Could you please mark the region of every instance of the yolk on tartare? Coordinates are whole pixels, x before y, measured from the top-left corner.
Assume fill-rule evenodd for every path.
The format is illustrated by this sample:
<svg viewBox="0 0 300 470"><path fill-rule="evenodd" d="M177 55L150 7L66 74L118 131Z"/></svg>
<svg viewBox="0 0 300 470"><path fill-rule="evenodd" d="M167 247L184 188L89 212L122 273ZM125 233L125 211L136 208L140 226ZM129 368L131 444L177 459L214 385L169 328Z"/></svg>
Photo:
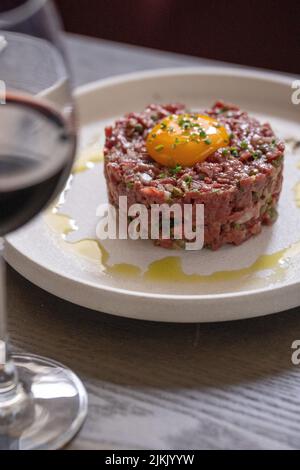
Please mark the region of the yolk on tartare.
<svg viewBox="0 0 300 470"><path fill-rule="evenodd" d="M206 158L220 148L227 146L229 141L229 137L225 128L217 120L204 115L196 114L181 114L179 115L170 115L155 126L148 135L146 145L147 151L152 158L163 166L173 167L179 165L184 167L193 165L199 162L203 162Z"/></svg>

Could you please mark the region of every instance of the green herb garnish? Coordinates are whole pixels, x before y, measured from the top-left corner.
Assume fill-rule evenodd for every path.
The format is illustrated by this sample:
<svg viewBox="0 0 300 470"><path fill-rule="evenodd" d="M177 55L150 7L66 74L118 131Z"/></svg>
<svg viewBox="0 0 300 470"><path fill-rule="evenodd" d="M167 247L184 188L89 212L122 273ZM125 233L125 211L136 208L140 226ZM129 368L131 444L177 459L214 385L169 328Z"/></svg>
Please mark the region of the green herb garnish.
<svg viewBox="0 0 300 470"><path fill-rule="evenodd" d="M172 195L175 197L179 197L183 195L181 194L183 194L181 189L176 187L174 187L172 191Z"/></svg>
<svg viewBox="0 0 300 470"><path fill-rule="evenodd" d="M190 176L186 176L184 180L189 186L190 186L193 180L192 176L188 175Z"/></svg>
<svg viewBox="0 0 300 470"><path fill-rule="evenodd" d="M237 157L239 155L238 151L236 147L232 147L230 148L231 154L235 157Z"/></svg>
<svg viewBox="0 0 300 470"><path fill-rule="evenodd" d="M174 148L178 147L176 146L180 144L180 139L177 137L176 136L174 143L172 144L172 148L176 149Z"/></svg>
<svg viewBox="0 0 300 470"><path fill-rule="evenodd" d="M175 175L179 173L182 169L182 167L181 166L177 164L175 167L170 169L171 174Z"/></svg>
<svg viewBox="0 0 300 470"><path fill-rule="evenodd" d="M141 133L143 130L144 129L142 125L141 124L137 124L135 127L135 131L139 133Z"/></svg>

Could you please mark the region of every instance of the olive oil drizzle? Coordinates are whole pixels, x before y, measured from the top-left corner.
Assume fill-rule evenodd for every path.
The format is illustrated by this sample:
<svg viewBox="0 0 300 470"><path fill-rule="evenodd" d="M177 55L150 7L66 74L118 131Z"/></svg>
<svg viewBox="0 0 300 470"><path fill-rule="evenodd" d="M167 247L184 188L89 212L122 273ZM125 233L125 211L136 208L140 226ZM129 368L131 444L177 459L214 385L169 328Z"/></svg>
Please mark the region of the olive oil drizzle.
<svg viewBox="0 0 300 470"><path fill-rule="evenodd" d="M93 168L96 164L100 163L103 159L103 154L99 148L95 147L96 148L88 149L86 150L81 153L79 157L75 162L74 166L73 167L72 174L76 174L84 172Z"/></svg>
<svg viewBox="0 0 300 470"><path fill-rule="evenodd" d="M294 187L294 197L295 203L298 208L300 208L300 180Z"/></svg>
<svg viewBox="0 0 300 470"><path fill-rule="evenodd" d="M70 250L75 254L94 262L100 267L102 271L109 275L136 279L140 278L146 281L154 282L179 282L198 283L225 282L239 280L242 278L246 279L263 271L271 271L270 275L265 278L267 282L275 282L284 279L287 270L290 265L289 260L293 256L300 254L300 242L293 244L287 248L271 254L264 254L258 257L256 261L248 267L234 270L229 270L219 271L209 274L188 274L183 271L181 259L179 256L170 256L150 263L145 272L136 265L124 263L109 265L109 253L98 240L92 239L84 239L74 242L66 241L66 235L76 228L76 224L73 219L63 214L56 213L52 213L51 217L47 217L46 221L50 228L61 237L61 241L66 249Z"/></svg>

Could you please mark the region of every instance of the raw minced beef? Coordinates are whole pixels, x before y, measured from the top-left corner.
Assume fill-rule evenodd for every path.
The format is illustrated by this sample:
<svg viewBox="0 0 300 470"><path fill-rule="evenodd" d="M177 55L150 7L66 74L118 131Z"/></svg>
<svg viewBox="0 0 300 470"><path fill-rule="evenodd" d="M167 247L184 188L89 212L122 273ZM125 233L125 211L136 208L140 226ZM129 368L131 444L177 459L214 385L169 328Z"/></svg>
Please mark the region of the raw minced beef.
<svg viewBox="0 0 300 470"><path fill-rule="evenodd" d="M127 196L128 204L141 203L150 209L150 205L154 203L204 204L204 234L205 246L216 249L227 243L239 244L260 232L263 224L272 224L276 219L276 209L282 185L284 143L276 138L269 123L261 123L236 106L218 101L212 108L201 112L217 120L226 127L230 140L228 146L216 151L203 162L184 168L178 166L171 168L160 165L147 154L146 139L149 132L158 122L171 114L180 114L188 112L184 106L179 104L163 105L150 105L141 113L130 113L116 121L114 125L106 128L105 159L105 173L110 203L118 207L119 196ZM184 246L185 241L174 240L171 235L169 240L161 239L155 242L163 247Z"/></svg>

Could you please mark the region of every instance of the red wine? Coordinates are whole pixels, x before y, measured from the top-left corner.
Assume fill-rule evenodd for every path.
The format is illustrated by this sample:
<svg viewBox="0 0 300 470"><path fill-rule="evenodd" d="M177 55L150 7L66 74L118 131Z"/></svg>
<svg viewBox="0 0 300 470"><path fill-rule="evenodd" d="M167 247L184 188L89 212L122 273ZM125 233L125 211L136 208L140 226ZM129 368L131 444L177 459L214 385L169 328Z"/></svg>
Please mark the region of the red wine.
<svg viewBox="0 0 300 470"><path fill-rule="evenodd" d="M70 131L66 121L61 114L41 101L17 95L7 95L5 104L0 106L0 236L5 235L25 224L43 209L58 193L64 184L71 169L75 152L76 142L74 133Z"/></svg>

